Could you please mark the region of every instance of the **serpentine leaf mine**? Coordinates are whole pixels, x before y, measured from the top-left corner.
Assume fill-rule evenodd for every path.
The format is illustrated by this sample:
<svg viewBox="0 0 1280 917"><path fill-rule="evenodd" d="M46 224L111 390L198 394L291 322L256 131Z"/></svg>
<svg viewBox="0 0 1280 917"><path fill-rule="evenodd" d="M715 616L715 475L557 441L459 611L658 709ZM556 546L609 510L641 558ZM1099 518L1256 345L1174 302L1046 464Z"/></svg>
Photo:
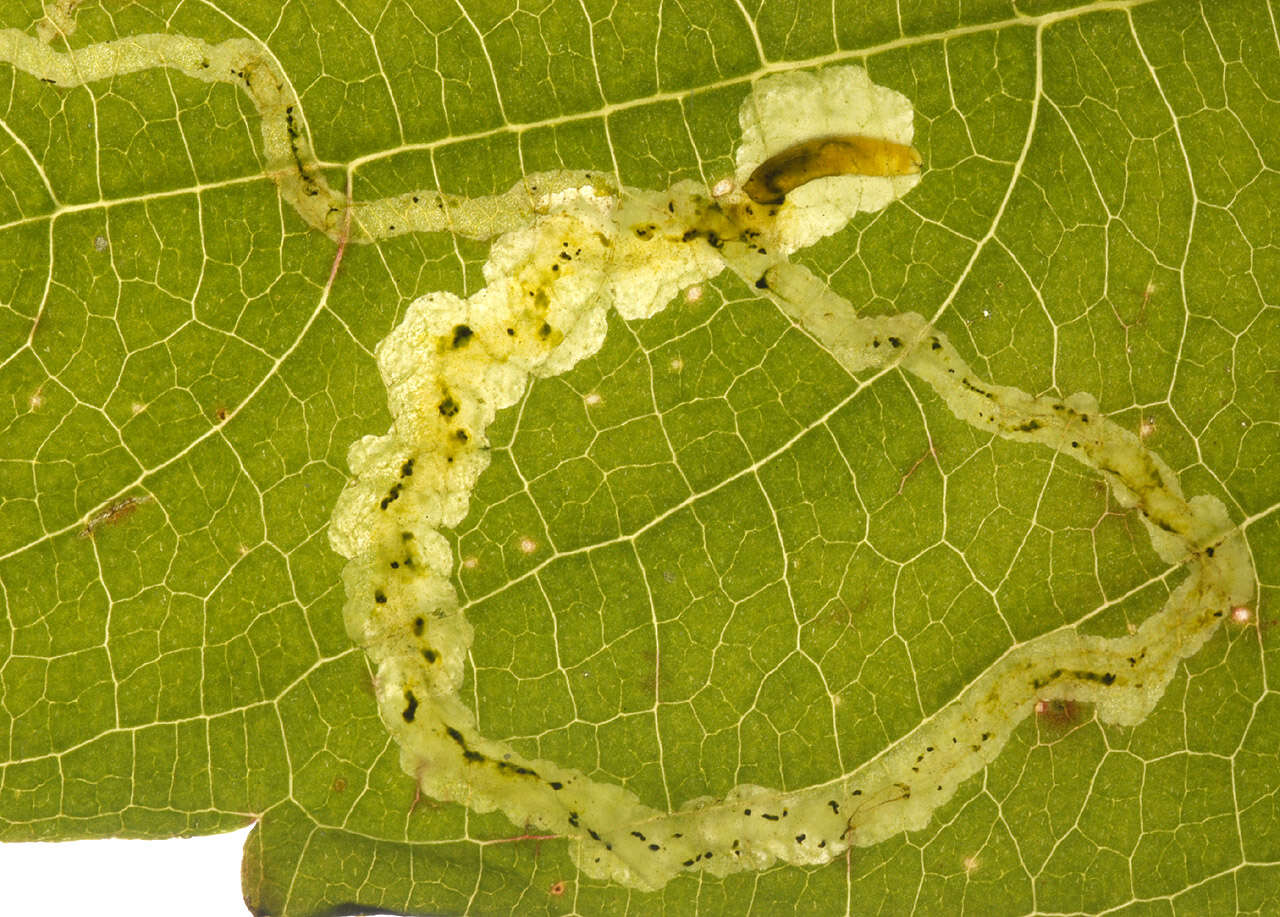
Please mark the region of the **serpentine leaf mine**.
<svg viewBox="0 0 1280 917"><path fill-rule="evenodd" d="M1093 703L1102 722L1134 726L1148 715L1183 661L1198 650L1230 612L1251 600L1256 577L1243 539L1220 500L1184 496L1174 472L1135 435L1104 418L1092 396L1038 397L978 378L943 334L914 312L867 318L788 255L842 229L856 212L884 209L920 182L911 103L854 66L772 75L757 81L742 103L735 176L711 192L691 181L663 190L631 189L598 172L564 170L528 176L506 193L473 199L426 190L355 203L329 185L315 157L298 95L272 56L251 39L205 40L150 33L58 52L51 41L70 32L74 0L51 5L35 36L13 29L0 31L0 59L57 90L157 67L240 88L260 116L264 170L307 225L343 242L369 243L408 232L445 231L492 241L481 290L466 299L444 290L420 298L376 350L394 424L385 435L364 437L349 450L352 478L331 516L330 543L344 557L345 627L373 662L381 717L401 748L401 763L426 795L505 815L516 825L568 837L584 874L655 890L684 870L721 874L783 862L812 865L925 824L961 783L994 760L1016 726L1047 696L1060 703ZM1098 474L1143 522L1161 559L1187 569L1162 609L1125 636L1107 639L1063 628L1012 647L944 708L871 760L811 787L786 791L743 784L667 811L647 805L626 789L547 760L523 758L501 737L483 735L459 692L473 633L452 587L452 556L442 530L459 525L488 459L487 429L498 411L515 403L533 378L561 374L602 347L609 308L628 320L644 319L727 268L756 288L851 373L899 368L924 380L956 417L992 435L1053 450ZM147 497L111 504L86 521L84 535L125 516Z"/></svg>
<svg viewBox="0 0 1280 917"><path fill-rule="evenodd" d="M1092 397L1041 398L981 380L944 337L914 312L868 319L786 255L840 229L857 211L884 207L918 183L908 100L870 82L862 69L841 67L763 78L742 104L737 190L720 188L714 196L686 181L662 192L614 187L600 180L535 196L530 223L497 236L484 269L486 287L466 300L444 291L421 298L377 350L395 424L386 436L365 438L350 450L354 479L334 511L330 542L346 557L347 627L377 666L382 717L402 747L402 764L428 796L505 813L515 825L571 838L583 872L643 889L657 889L683 870L705 869L718 875L782 862L823 864L852 845L868 845L925 824L961 783L989 763L1041 697L1093 703L1103 722L1136 725L1154 707L1180 662L1204 643L1228 608L1252 595L1253 573L1247 553L1221 502L1205 496L1186 501L1173 474L1139 439L1101 416ZM789 792L746 784L662 812L622 787L542 759L527 759L501 738L481 734L459 691L473 634L450 583L451 557L440 529L462 521L472 487L488 462L485 431L497 411L517 401L531 377L561 373L601 347L609 307L628 319L648 318L686 289L727 269L750 281L852 373L896 365L926 381L957 417L995 435L1056 450L1103 475L1124 505L1138 510L1161 557L1190 571L1161 611L1126 638L1108 640L1063 629L1016 646L942 710L873 760L819 785ZM853 156L851 136L878 137ZM799 137L796 125L815 126L822 139Z"/></svg>

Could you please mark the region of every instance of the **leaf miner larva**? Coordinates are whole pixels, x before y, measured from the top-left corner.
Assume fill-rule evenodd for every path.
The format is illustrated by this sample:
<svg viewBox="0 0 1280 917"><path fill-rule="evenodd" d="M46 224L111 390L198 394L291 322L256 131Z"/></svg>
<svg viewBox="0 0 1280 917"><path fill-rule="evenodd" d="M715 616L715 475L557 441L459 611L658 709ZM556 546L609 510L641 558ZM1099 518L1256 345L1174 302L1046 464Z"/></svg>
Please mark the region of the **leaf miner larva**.
<svg viewBox="0 0 1280 917"><path fill-rule="evenodd" d="M789 192L815 179L844 175L890 176L919 173L922 158L913 147L880 138L852 135L815 138L792 145L767 159L756 168L743 186L744 192L757 204L773 205L782 203Z"/></svg>

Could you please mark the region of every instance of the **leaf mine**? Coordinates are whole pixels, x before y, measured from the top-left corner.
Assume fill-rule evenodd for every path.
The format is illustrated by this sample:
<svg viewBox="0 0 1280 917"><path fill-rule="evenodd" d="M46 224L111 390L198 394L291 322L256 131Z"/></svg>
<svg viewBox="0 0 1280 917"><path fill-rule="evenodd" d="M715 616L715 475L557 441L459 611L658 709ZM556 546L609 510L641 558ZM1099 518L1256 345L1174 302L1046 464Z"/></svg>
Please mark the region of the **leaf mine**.
<svg viewBox="0 0 1280 917"><path fill-rule="evenodd" d="M486 287L465 300L444 291L422 297L376 351L395 425L384 437L367 437L351 448L352 481L333 512L331 545L346 557L347 629L377 665L382 719L402 746L401 763L428 796L462 803L482 813L498 808L516 825L569 838L586 875L655 890L683 871L703 869L718 875L775 863L813 864L927 824L933 812L992 760L1041 699L1093 705L1102 722L1133 726L1149 713L1182 662L1209 638L1227 610L1251 596L1253 571L1239 533L1216 498L1184 498L1174 473L1133 434L1102 416L1092 396L1039 397L982 380L943 335L914 313L867 318L786 255L838 230L858 210L885 206L917 183L908 101L848 67L762 79L742 104L741 184L717 196L688 181L662 191L609 187L597 181L570 188L568 172L537 198L528 224L497 235L484 270ZM610 307L627 319L644 319L727 268L755 287L851 373L899 368L925 381L957 418L995 436L1052 449L1094 471L1144 520L1160 557L1189 571L1162 610L1126 636L1109 640L1062 628L1011 649L942 710L872 760L816 786L785 791L744 784L669 812L655 809L624 788L544 759L526 759L503 739L482 734L459 692L473 635L450 581L452 558L440 530L462 522L474 484L489 462L486 430L498 411L517 402L531 378L560 374L600 348ZM848 149L795 140L794 123L814 123L842 138L872 122L884 145L868 151L882 175L849 174Z"/></svg>

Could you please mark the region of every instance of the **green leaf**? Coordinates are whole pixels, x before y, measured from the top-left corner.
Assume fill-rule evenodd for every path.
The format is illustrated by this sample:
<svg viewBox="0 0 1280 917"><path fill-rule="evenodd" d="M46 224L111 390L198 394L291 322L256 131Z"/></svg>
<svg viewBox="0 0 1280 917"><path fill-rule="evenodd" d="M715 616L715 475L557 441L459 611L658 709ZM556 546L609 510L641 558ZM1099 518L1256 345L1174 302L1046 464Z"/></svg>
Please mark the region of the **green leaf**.
<svg viewBox="0 0 1280 917"><path fill-rule="evenodd" d="M257 913L443 912L722 913L1272 912L1280 909L1276 588L1280 582L1278 361L1280 73L1274 17L1265 2L971 5L779 2L470 2L58 2L27 1L0 12L0 840L179 836L255 825L244 855L245 902ZM1082 392L1170 466L1184 494L1221 500L1256 572L1255 598L1215 629L1137 726L1108 725L1093 707L1052 697L924 825L818 864L718 875L692 868L653 892L591 877L565 839L420 794L378 709L376 668L346 633L342 558L329 547L329 520L351 473L347 448L393 423L374 351L424 293L480 291L490 243L469 231L467 200L505 193L524 176L567 168L640 190L732 175L741 103L762 76L853 63L910 100L924 175L906 197L791 257L862 316L924 315L982 381L1055 400ZM662 812L748 783L793 792L851 774L971 691L1002 657L1059 631L1119 639L1159 612L1191 568L1165 559L1112 477L1042 445L967 423L910 368L855 372L778 297L724 272L647 320L610 315L602 349L559 375L544 374L487 429L490 460L448 542L458 599L474 629L461 695L484 736L627 790ZM446 218L407 204L449 194ZM534 216L503 204L512 229Z"/></svg>

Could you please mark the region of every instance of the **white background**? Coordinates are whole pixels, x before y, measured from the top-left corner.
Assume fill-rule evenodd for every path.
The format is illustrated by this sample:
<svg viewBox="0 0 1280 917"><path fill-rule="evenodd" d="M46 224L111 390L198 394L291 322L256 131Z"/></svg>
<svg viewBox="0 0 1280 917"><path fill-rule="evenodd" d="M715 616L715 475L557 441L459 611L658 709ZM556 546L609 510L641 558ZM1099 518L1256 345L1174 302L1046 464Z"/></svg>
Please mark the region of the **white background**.
<svg viewBox="0 0 1280 917"><path fill-rule="evenodd" d="M244 917L249 914L243 903L240 885L240 866L243 845L250 828L232 833L205 837L167 840L103 840L50 843L0 843L0 913L17 917L196 917Z"/></svg>

